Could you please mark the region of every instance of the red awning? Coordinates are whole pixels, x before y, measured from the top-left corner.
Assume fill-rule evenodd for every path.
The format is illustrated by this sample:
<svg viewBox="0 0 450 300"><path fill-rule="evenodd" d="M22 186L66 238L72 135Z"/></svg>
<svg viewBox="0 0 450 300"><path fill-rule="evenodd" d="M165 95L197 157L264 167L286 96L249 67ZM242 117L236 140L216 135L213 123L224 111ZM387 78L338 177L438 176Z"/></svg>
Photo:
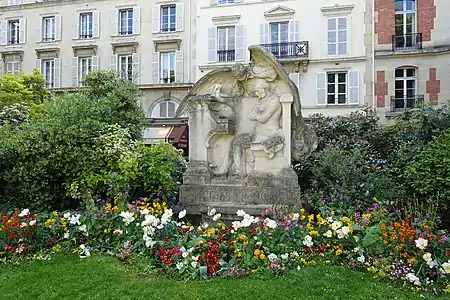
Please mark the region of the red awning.
<svg viewBox="0 0 450 300"><path fill-rule="evenodd" d="M188 133L187 126L175 126L177 127L172 127L171 129L166 136L166 141L177 146L181 148L187 148L188 146Z"/></svg>

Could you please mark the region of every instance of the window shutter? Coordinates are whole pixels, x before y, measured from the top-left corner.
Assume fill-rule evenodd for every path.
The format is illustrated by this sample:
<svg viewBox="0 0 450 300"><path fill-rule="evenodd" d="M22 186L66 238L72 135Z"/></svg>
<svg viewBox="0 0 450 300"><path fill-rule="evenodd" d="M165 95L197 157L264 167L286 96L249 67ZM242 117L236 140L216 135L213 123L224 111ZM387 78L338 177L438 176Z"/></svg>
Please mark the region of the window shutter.
<svg viewBox="0 0 450 300"><path fill-rule="evenodd" d="M300 75L299 73L290 73L289 75L289 79L294 83L297 88L298 92L299 91Z"/></svg>
<svg viewBox="0 0 450 300"><path fill-rule="evenodd" d="M217 5L218 4L218 0L210 0L210 4L213 5Z"/></svg>
<svg viewBox="0 0 450 300"><path fill-rule="evenodd" d="M317 97L317 104L320 105L326 105L327 103L327 95L326 80L327 74L324 72L318 72L316 76Z"/></svg>
<svg viewBox="0 0 450 300"><path fill-rule="evenodd" d="M55 39L56 41L60 41L62 37L62 17L58 15L56 15L55 18ZM42 25L42 22L41 23Z"/></svg>
<svg viewBox="0 0 450 300"><path fill-rule="evenodd" d="M140 34L140 22L141 24L140 17L140 8L138 7L134 7L133 10L133 34Z"/></svg>
<svg viewBox="0 0 450 300"><path fill-rule="evenodd" d="M140 82L140 55L136 53L133 53L132 56L132 71L133 81L135 84L139 84Z"/></svg>
<svg viewBox="0 0 450 300"><path fill-rule="evenodd" d="M153 9L153 17L152 21L153 29L153 33L159 33L161 29L161 23L160 25L161 20L160 19L161 14L160 5L155 5Z"/></svg>
<svg viewBox="0 0 450 300"><path fill-rule="evenodd" d="M26 27L26 20L25 18L21 18L19 21L19 42L20 44L24 44L26 41L26 32L27 34Z"/></svg>
<svg viewBox="0 0 450 300"><path fill-rule="evenodd" d="M348 91L349 95L348 96L348 100L349 104L355 105L359 104L360 93L359 90L360 90L359 85L360 80L359 75L359 71L349 71L348 74L349 79L348 80L349 84L348 87Z"/></svg>
<svg viewBox="0 0 450 300"><path fill-rule="evenodd" d="M36 42L39 43L42 41L42 31L43 33L42 29L43 29L42 27L43 23L42 25L43 20L40 16L38 19L37 17L37 23L38 25L36 29Z"/></svg>
<svg viewBox="0 0 450 300"><path fill-rule="evenodd" d="M208 29L208 62L216 62L217 60L217 29L216 27L212 27Z"/></svg>
<svg viewBox="0 0 450 300"><path fill-rule="evenodd" d="M61 86L61 59L59 58L55 58L54 61L54 88L60 88Z"/></svg>
<svg viewBox="0 0 450 300"><path fill-rule="evenodd" d="M152 69L153 73L152 74L153 79L153 83L156 84L160 83L159 68L159 52L153 52L152 63Z"/></svg>
<svg viewBox="0 0 450 300"><path fill-rule="evenodd" d="M97 56L92 56L92 71L100 70L99 69L99 57Z"/></svg>
<svg viewBox="0 0 450 300"><path fill-rule="evenodd" d="M176 5L176 31L183 31L184 29L184 5L183 3L179 3L177 4Z"/></svg>
<svg viewBox="0 0 450 300"><path fill-rule="evenodd" d="M6 45L7 43L7 22L8 21L4 20L0 22L0 45Z"/></svg>
<svg viewBox="0 0 450 300"><path fill-rule="evenodd" d="M175 70L175 82L180 83L184 82L184 64L183 51L176 51L175 54L175 59L176 63Z"/></svg>
<svg viewBox="0 0 450 300"><path fill-rule="evenodd" d="M79 61L78 57L73 57L72 60L72 87L77 87L79 86L78 71L79 65L78 67Z"/></svg>
<svg viewBox="0 0 450 300"><path fill-rule="evenodd" d="M42 61L41 59L37 59L35 63L35 69L38 69L42 74Z"/></svg>
<svg viewBox="0 0 450 300"><path fill-rule="evenodd" d="M118 21L119 17L119 13L118 9L112 9L110 13L111 34L111 36L117 36L119 32L119 25ZM134 24L133 25L134 27Z"/></svg>
<svg viewBox="0 0 450 300"><path fill-rule="evenodd" d="M13 73L13 63L11 62L7 62L6 65L6 74L10 74Z"/></svg>
<svg viewBox="0 0 450 300"><path fill-rule="evenodd" d="M235 60L238 61L245 61L246 57L245 58L246 51L245 47L244 26L242 25L237 25L235 28Z"/></svg>
<svg viewBox="0 0 450 300"><path fill-rule="evenodd" d="M110 69L116 72L118 71L118 56L119 55L115 54L111 56L110 67Z"/></svg>
<svg viewBox="0 0 450 300"><path fill-rule="evenodd" d="M73 32L72 33L72 39L78 39L79 37L79 18L80 20L79 13L77 12L73 14L72 19L72 28Z"/></svg>
<svg viewBox="0 0 450 300"><path fill-rule="evenodd" d="M97 11L93 11L95 12L92 12L92 26L93 37L96 38L100 37L100 13Z"/></svg>
<svg viewBox="0 0 450 300"><path fill-rule="evenodd" d="M267 23L262 23L264 24L260 24L260 44L268 44L269 42L269 24Z"/></svg>
<svg viewBox="0 0 450 300"><path fill-rule="evenodd" d="M346 17L341 17L337 19L337 23L338 29L340 32L341 23L345 25L341 29L344 30L345 34L346 35L340 35L338 31L337 37L338 39L337 50L337 54L340 55L344 55L348 54L348 38L349 40L348 33L348 18ZM345 36L345 40L344 37L344 36Z"/></svg>
<svg viewBox="0 0 450 300"><path fill-rule="evenodd" d="M300 22L296 20L290 20L289 23L288 28L289 26L289 42L299 42L300 40Z"/></svg>

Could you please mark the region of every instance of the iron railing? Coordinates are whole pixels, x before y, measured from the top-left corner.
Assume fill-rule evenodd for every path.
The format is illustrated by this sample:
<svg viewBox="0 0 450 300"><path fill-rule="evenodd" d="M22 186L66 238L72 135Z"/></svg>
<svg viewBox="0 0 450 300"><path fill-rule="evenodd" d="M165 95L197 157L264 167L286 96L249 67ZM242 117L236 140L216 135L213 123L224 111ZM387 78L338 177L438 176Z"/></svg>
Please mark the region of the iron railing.
<svg viewBox="0 0 450 300"><path fill-rule="evenodd" d="M422 49L422 33L412 33L414 34L393 35L392 38L392 49L393 51L410 50L418 50Z"/></svg>
<svg viewBox="0 0 450 300"><path fill-rule="evenodd" d="M393 112L402 112L414 107L415 105L420 104L424 102L424 95L415 95L410 97L406 96L391 96L390 105L390 111Z"/></svg>
<svg viewBox="0 0 450 300"><path fill-rule="evenodd" d="M309 58L309 41L300 41L298 42L272 43L270 44L261 44L261 46L274 55L277 59L292 58Z"/></svg>
<svg viewBox="0 0 450 300"><path fill-rule="evenodd" d="M234 62L235 60L235 50L218 50L217 53L217 58L218 62Z"/></svg>

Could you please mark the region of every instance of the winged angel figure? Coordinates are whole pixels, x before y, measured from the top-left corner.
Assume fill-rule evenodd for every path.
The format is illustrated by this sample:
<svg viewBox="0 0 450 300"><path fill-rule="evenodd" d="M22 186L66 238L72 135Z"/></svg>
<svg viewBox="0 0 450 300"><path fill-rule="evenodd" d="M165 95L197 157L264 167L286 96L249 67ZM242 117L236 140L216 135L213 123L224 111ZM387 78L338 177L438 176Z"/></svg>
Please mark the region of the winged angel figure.
<svg viewBox="0 0 450 300"><path fill-rule="evenodd" d="M254 160L248 150L257 133L257 129L267 127L267 124L279 124L281 115L281 105L278 95L288 92L293 95L293 101L291 117L291 147L291 155L294 161L301 161L309 156L317 148L317 135L305 123L301 113L301 105L298 90L284 69L273 55L260 46L250 46L251 62L249 66L238 63L230 67L222 67L214 70L202 77L195 85L179 106L177 116L182 115L193 100L201 102L207 106L213 117L219 123L223 120L235 124L235 128L230 146L228 159L224 166L220 167L221 171L215 174L234 175L244 178L248 175L247 165L251 165ZM283 148L284 141L283 136L276 133L263 143L265 152L270 159L278 151ZM259 97L259 103L248 113L243 113L243 102L248 97ZM212 130L211 135L217 135L220 130Z"/></svg>

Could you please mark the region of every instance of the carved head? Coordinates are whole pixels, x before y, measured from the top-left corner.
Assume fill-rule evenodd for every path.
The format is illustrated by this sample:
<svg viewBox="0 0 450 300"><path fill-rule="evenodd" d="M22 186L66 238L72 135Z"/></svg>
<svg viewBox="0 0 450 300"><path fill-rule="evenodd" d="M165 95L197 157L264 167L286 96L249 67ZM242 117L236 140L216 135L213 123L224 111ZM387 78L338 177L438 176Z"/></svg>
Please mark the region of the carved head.
<svg viewBox="0 0 450 300"><path fill-rule="evenodd" d="M264 79L252 79L248 81L247 88L249 95L255 96L261 99L266 97L267 93L270 89L270 84Z"/></svg>

